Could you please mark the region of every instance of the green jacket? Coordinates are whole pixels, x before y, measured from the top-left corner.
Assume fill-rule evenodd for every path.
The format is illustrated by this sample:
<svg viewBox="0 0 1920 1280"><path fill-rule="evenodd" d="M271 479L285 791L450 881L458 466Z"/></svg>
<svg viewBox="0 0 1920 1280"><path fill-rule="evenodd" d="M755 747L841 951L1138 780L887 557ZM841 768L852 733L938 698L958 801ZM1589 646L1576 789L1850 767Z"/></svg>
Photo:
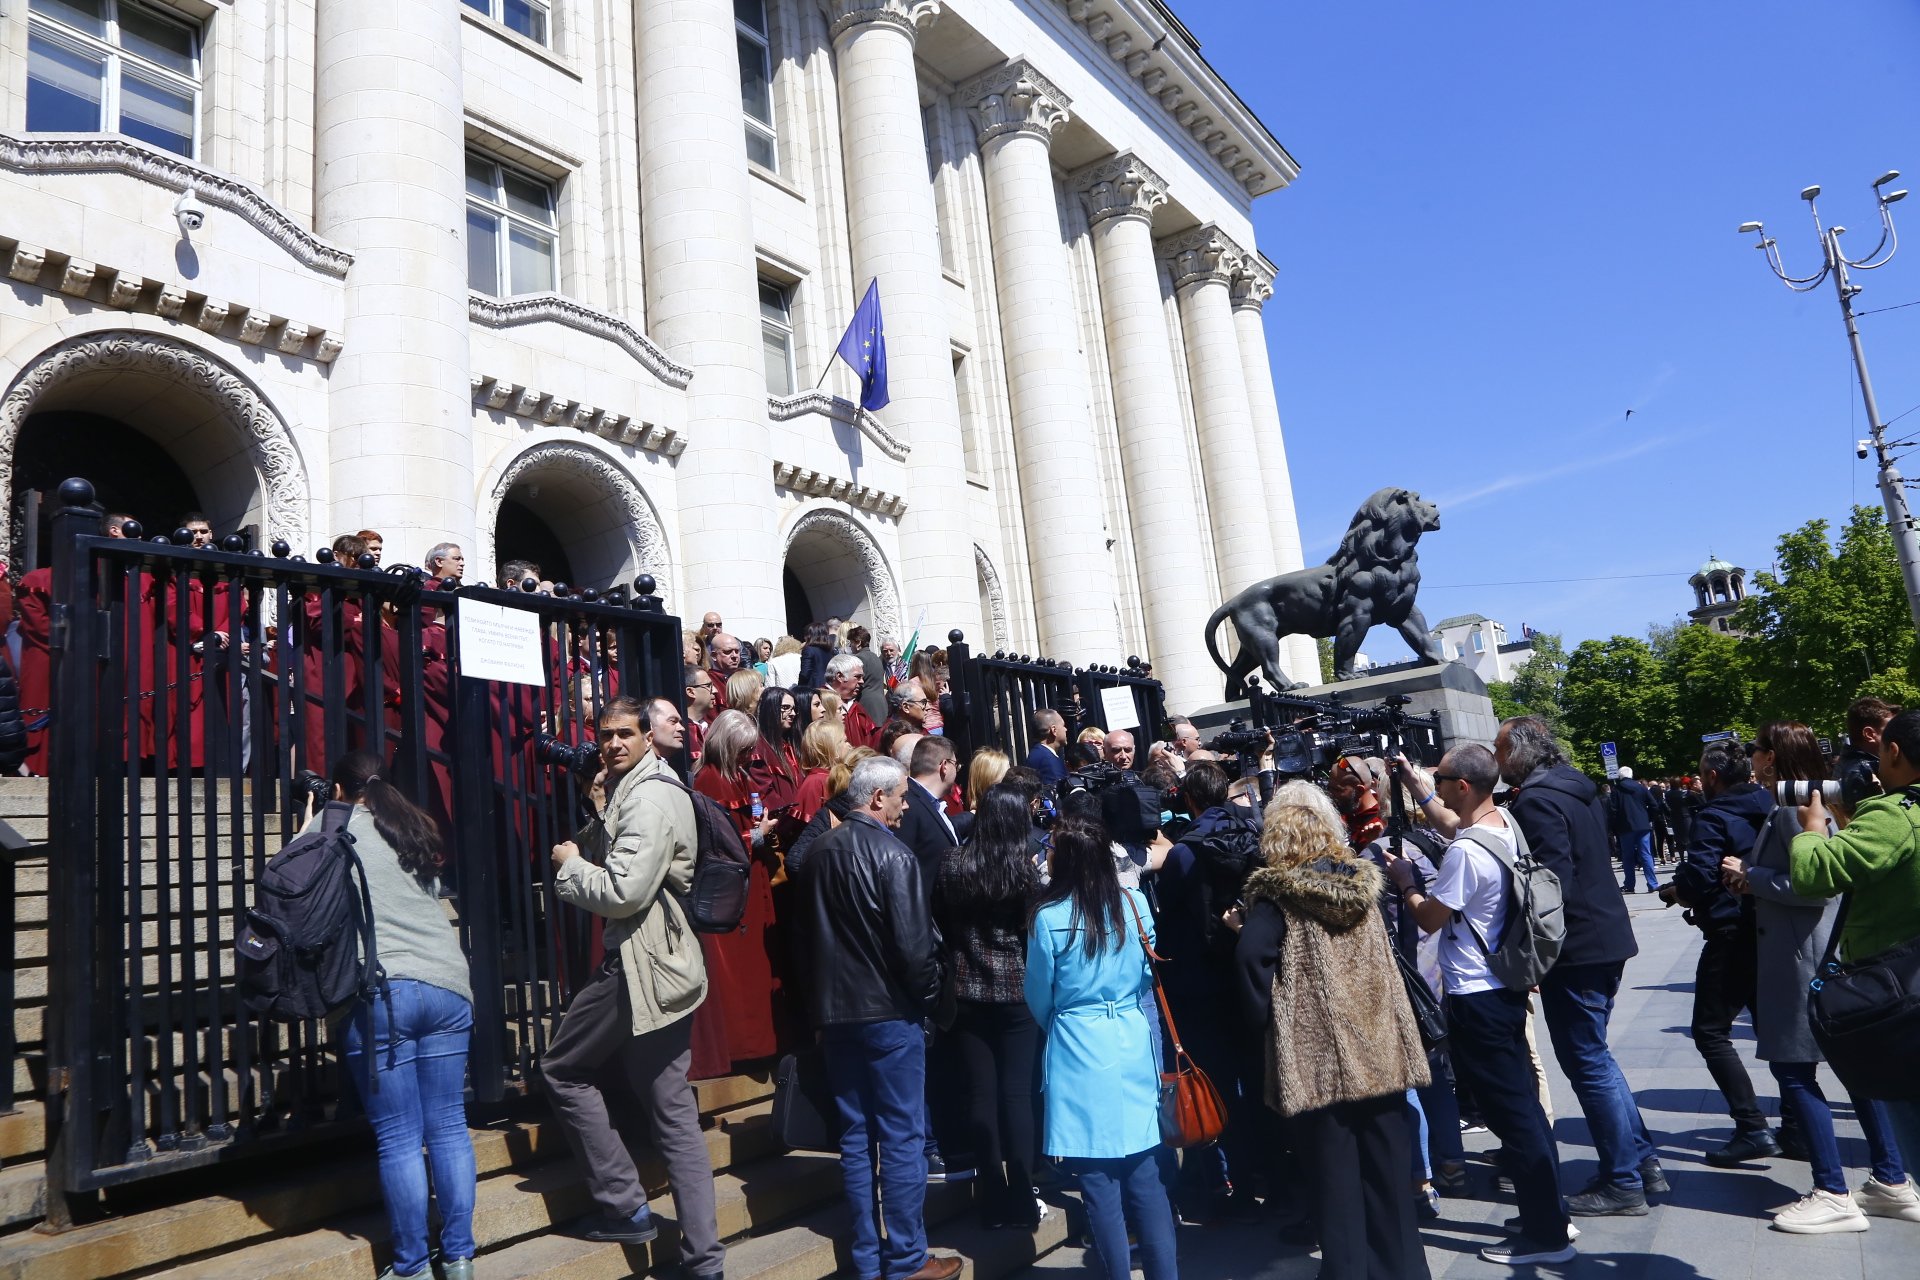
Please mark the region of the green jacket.
<svg viewBox="0 0 1920 1280"><path fill-rule="evenodd" d="M1850 962L1861 961L1920 935L1920 803L1904 793L1871 797L1860 804L1850 825L1831 838L1804 832L1793 839L1790 852L1792 889L1804 897L1827 898L1854 890L1842 936L1841 957Z"/></svg>

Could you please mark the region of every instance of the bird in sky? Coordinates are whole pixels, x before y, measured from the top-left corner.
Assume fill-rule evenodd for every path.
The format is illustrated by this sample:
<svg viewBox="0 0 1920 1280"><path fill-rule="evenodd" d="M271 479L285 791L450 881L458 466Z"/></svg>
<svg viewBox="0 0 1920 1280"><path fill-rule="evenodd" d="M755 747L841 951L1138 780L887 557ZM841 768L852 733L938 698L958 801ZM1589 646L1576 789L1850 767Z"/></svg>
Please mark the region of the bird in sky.
<svg viewBox="0 0 1920 1280"><path fill-rule="evenodd" d="M1630 408L1625 411L1625 415L1623 421L1630 420L1636 410Z"/></svg>

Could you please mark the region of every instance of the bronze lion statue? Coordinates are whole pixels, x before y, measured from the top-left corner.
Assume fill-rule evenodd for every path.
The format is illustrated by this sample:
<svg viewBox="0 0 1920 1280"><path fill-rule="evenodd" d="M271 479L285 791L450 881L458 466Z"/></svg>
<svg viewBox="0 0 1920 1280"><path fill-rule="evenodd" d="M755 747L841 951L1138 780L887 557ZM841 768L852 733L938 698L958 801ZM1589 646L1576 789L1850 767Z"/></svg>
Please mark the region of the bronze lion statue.
<svg viewBox="0 0 1920 1280"><path fill-rule="evenodd" d="M1247 677L1257 665L1273 690L1284 691L1294 684L1279 664L1280 638L1295 634L1334 638L1334 679L1353 679L1352 664L1368 631L1375 625L1393 625L1426 666L1443 662L1439 642L1432 638L1415 598L1420 581L1416 546L1422 534L1440 529L1439 509L1410 490L1391 486L1375 492L1355 514L1336 553L1327 564L1279 575L1254 584L1221 604L1205 624L1208 653L1227 676L1225 696L1229 701L1245 696ZM1222 620L1230 618L1240 641L1237 656L1231 664L1223 660L1215 639Z"/></svg>

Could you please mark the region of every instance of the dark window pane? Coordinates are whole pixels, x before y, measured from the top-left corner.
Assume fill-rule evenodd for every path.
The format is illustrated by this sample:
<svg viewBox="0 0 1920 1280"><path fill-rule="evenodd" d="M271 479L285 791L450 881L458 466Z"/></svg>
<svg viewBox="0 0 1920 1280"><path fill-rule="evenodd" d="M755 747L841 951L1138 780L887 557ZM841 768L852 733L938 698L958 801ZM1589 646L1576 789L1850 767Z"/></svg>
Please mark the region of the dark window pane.
<svg viewBox="0 0 1920 1280"><path fill-rule="evenodd" d="M26 129L31 132L94 132L102 130L101 103L105 72L104 59L77 52L59 43L35 34L29 40L29 72Z"/></svg>
<svg viewBox="0 0 1920 1280"><path fill-rule="evenodd" d="M192 96L126 71L122 62L119 132L182 155L191 156L193 152L194 130L194 104Z"/></svg>
<svg viewBox="0 0 1920 1280"><path fill-rule="evenodd" d="M788 320L788 310L785 292L779 286L762 281L758 287L760 308L763 318L785 324Z"/></svg>
<svg viewBox="0 0 1920 1280"><path fill-rule="evenodd" d="M769 126L773 123L769 69L765 47L741 35L738 40L743 108L749 116Z"/></svg>
<svg viewBox="0 0 1920 1280"><path fill-rule="evenodd" d="M547 27L547 8L543 5L532 3L528 0L504 0L503 16L504 24L513 30L543 45L548 42Z"/></svg>
<svg viewBox="0 0 1920 1280"><path fill-rule="evenodd" d="M503 184L506 203L510 210L544 224L552 222L550 189L545 184L516 174L507 169L503 174Z"/></svg>
<svg viewBox="0 0 1920 1280"><path fill-rule="evenodd" d="M737 20L763 35L767 34L767 21L764 0L733 0Z"/></svg>
<svg viewBox="0 0 1920 1280"><path fill-rule="evenodd" d="M462 0L468 7L477 11L483 14L490 14L490 9L489 0Z"/></svg>
<svg viewBox="0 0 1920 1280"><path fill-rule="evenodd" d="M495 187L495 167L489 162L469 154L465 159L467 193L490 201L497 200L498 196Z"/></svg>
<svg viewBox="0 0 1920 1280"><path fill-rule="evenodd" d="M98 36L105 36L105 0L30 0L29 7L32 13L40 14L79 30Z"/></svg>
<svg viewBox="0 0 1920 1280"><path fill-rule="evenodd" d="M750 160L766 169L777 171L777 157L774 142L765 132L755 126L749 125L746 129L746 148Z"/></svg>
<svg viewBox="0 0 1920 1280"><path fill-rule="evenodd" d="M189 76L193 74L193 38L185 27L157 18L132 5L123 5L120 14L120 45L126 50L166 68Z"/></svg>
<svg viewBox="0 0 1920 1280"><path fill-rule="evenodd" d="M494 215L470 207L467 216L467 249L469 264L469 288L475 291L496 296L500 294L498 255L498 219Z"/></svg>

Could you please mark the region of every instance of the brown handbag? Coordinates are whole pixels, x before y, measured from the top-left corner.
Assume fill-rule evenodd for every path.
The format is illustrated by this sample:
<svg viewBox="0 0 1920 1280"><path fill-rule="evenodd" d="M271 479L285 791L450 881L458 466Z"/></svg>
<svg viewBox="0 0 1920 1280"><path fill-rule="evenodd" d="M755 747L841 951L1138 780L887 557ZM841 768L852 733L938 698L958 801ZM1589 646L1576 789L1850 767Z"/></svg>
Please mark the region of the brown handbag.
<svg viewBox="0 0 1920 1280"><path fill-rule="evenodd" d="M1163 1143L1178 1150L1213 1144L1222 1136L1227 1122L1222 1099L1206 1074L1192 1061L1181 1042L1155 965L1163 962L1151 946L1133 897L1123 889L1122 893L1133 916L1168 1035L1173 1045L1173 1071L1160 1073L1159 1118Z"/></svg>

